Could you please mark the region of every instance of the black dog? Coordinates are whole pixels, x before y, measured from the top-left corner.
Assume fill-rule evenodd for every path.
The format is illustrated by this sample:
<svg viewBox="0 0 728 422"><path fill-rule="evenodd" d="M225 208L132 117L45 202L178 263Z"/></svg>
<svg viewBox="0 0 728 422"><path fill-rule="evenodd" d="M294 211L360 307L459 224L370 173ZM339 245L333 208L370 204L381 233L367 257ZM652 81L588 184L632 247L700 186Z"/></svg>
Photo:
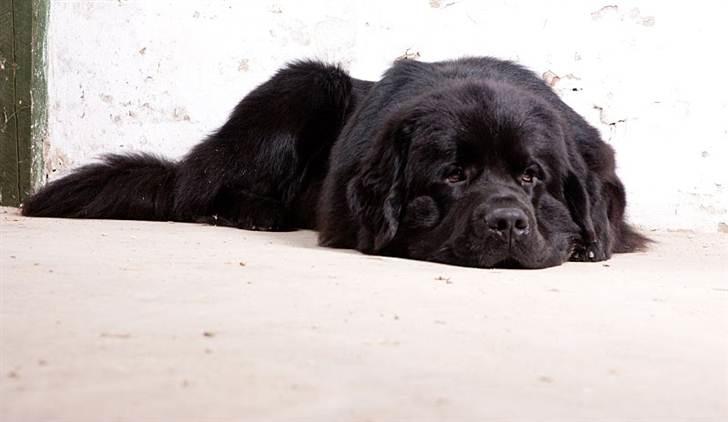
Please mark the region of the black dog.
<svg viewBox="0 0 728 422"><path fill-rule="evenodd" d="M177 163L143 154L106 156L101 163L87 165L45 187L25 202L22 213L31 216L160 220L199 222L257 230L318 229L321 245L357 249L365 253L398 256L467 266L539 268L558 265L569 259L592 261L606 260L614 252L629 252L643 248L647 240L624 222L625 191L614 170L614 152L587 122L558 98L535 74L513 63L489 58L469 58L436 63L397 61L377 83L354 79L337 67L315 62L297 62L283 69L240 101L226 124Z"/></svg>

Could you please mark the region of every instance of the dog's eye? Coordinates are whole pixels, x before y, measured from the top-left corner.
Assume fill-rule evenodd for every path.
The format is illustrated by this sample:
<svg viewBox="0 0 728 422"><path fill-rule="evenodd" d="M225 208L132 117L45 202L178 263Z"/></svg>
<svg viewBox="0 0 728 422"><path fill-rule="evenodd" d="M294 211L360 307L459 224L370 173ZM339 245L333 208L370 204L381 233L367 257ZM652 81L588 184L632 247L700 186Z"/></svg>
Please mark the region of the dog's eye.
<svg viewBox="0 0 728 422"><path fill-rule="evenodd" d="M446 181L453 184L461 182L466 180L467 176L463 168L458 166L455 166L448 170L446 176Z"/></svg>
<svg viewBox="0 0 728 422"><path fill-rule="evenodd" d="M536 178L538 178L539 173L539 169L537 165L530 165L523 173L520 179L522 184L529 184L533 183Z"/></svg>

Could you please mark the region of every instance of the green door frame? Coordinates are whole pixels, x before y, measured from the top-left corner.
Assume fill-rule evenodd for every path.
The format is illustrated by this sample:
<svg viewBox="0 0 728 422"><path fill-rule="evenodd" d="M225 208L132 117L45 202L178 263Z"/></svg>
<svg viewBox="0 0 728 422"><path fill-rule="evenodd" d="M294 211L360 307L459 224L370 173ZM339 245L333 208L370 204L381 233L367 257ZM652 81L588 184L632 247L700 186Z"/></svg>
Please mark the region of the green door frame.
<svg viewBox="0 0 728 422"><path fill-rule="evenodd" d="M43 177L43 145L47 135L46 35L46 27L49 9L48 0L0 0L0 205L17 206L37 187L41 184Z"/></svg>

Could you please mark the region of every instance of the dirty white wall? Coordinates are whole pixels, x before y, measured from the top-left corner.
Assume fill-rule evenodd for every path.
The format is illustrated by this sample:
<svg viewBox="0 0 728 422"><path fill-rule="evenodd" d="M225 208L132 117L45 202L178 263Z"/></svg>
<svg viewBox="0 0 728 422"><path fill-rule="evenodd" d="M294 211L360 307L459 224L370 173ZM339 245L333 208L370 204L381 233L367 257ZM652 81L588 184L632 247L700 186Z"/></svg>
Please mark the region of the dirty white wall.
<svg viewBox="0 0 728 422"><path fill-rule="evenodd" d="M311 57L340 62L357 77L376 79L393 59L406 53L429 62L464 55L490 55L519 61L550 80L564 99L592 122L617 150L619 171L628 188L630 219L647 228L728 230L728 71L723 46L728 38L722 1L489 1L464 0L354 1L329 0L285 1L182 0L94 1L51 0L49 31L49 138L46 150L47 169L53 178L74 166L88 162L102 152L144 150L177 157L223 122L238 100L288 60Z"/></svg>

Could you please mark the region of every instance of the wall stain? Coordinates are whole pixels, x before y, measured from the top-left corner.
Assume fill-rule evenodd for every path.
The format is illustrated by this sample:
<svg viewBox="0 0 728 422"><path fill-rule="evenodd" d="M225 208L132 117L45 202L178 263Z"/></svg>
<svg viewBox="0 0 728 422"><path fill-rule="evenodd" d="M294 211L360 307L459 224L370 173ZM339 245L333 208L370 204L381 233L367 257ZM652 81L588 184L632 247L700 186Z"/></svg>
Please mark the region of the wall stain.
<svg viewBox="0 0 728 422"><path fill-rule="evenodd" d="M608 119L607 113L606 113L604 108L594 104L593 108L599 111L599 118L601 123L611 126L615 126L619 123L623 123L627 121L628 120L626 117L621 119L613 120Z"/></svg>
<svg viewBox="0 0 728 422"><path fill-rule="evenodd" d="M460 2L461 1L451 1L447 3L443 4L444 3L440 0L429 0L429 4L431 8L446 8L454 5Z"/></svg>
<svg viewBox="0 0 728 422"><path fill-rule="evenodd" d="M43 141L44 172L43 177L46 182L55 173L60 170L64 170L70 167L73 163L64 152L51 144L49 139L45 138Z"/></svg>
<svg viewBox="0 0 728 422"><path fill-rule="evenodd" d="M591 16L593 20L599 20L610 14L617 14L619 9L617 5L606 5L601 8L591 13Z"/></svg>
<svg viewBox="0 0 728 422"><path fill-rule="evenodd" d="M630 12L630 18L636 23L642 25L646 27L651 27L655 25L655 16L642 16L641 12L640 12L639 8L633 8Z"/></svg>
<svg viewBox="0 0 728 422"><path fill-rule="evenodd" d="M249 60L247 59L241 59L238 66L238 71L243 72L247 72L249 69Z"/></svg>
<svg viewBox="0 0 728 422"><path fill-rule="evenodd" d="M410 48L407 48L404 53L396 58L396 60L408 60L417 59L421 57L421 55L419 51L410 51Z"/></svg>
<svg viewBox="0 0 728 422"><path fill-rule="evenodd" d="M175 107L172 114L173 116L173 120L178 121L185 121L189 122L191 121L191 117L189 115L187 110L183 107Z"/></svg>
<svg viewBox="0 0 728 422"><path fill-rule="evenodd" d="M542 74L542 78L546 84L550 87L554 87L559 81L560 77L550 70L548 70Z"/></svg>
<svg viewBox="0 0 728 422"><path fill-rule="evenodd" d="M718 224L717 231L720 233L728 233L728 224L724 222L719 222Z"/></svg>
<svg viewBox="0 0 728 422"><path fill-rule="evenodd" d="M600 20L615 17L620 21L625 21L626 15L625 13L620 13L619 7L616 5L606 5L590 14L593 20ZM643 16L638 8L634 8L630 10L628 17L634 23L647 27L651 27L655 25L656 20L654 16Z"/></svg>

